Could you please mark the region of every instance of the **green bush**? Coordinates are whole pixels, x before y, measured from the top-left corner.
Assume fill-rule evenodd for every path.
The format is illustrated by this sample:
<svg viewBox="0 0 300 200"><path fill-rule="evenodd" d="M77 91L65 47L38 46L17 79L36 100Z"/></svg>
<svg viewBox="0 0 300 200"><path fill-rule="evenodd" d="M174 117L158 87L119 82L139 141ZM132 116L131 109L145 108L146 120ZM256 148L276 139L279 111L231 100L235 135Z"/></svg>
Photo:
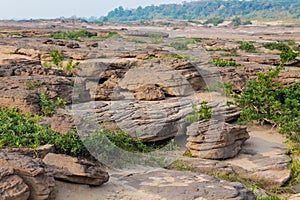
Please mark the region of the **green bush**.
<svg viewBox="0 0 300 200"><path fill-rule="evenodd" d="M255 53L256 51L256 49L252 41L241 41L240 44L239 49L243 50L250 53Z"/></svg>
<svg viewBox="0 0 300 200"><path fill-rule="evenodd" d="M200 42L201 40L202 39L194 38L186 38L184 41L180 42L175 42L169 43L171 44L169 45L177 50L189 50L188 45L191 44L196 44Z"/></svg>
<svg viewBox="0 0 300 200"><path fill-rule="evenodd" d="M266 49L274 50L276 49L282 51L287 51L291 48L289 46L281 42L271 42L263 44L263 47L268 48Z"/></svg>
<svg viewBox="0 0 300 200"><path fill-rule="evenodd" d="M63 62L65 56L64 54L60 54L58 50L52 50L50 53L51 63L48 63L46 62L42 64L46 67L52 68L54 67L62 69L69 71L71 70L80 64L81 63L77 62L73 63L73 59L71 58L69 58L67 63L64 67Z"/></svg>
<svg viewBox="0 0 300 200"><path fill-rule="evenodd" d="M278 67L274 70L270 70L266 73L258 73L258 80L256 81L254 80L247 82L247 89L243 92L241 96L236 96L235 101L242 109L239 121L242 122L251 122L254 120L263 123L267 123L280 127L279 132L285 134L287 138L290 142L296 143L295 147L299 147L300 137L300 112L299 114L300 106L300 82L295 83L295 84L283 87L282 85L274 84L273 79L277 77L282 67Z"/></svg>
<svg viewBox="0 0 300 200"><path fill-rule="evenodd" d="M56 110L55 103L51 100L50 100L46 97L46 93L44 92L43 91L40 95L40 105L41 109L44 114L44 115L49 116L53 116L51 115L55 114Z"/></svg>
<svg viewBox="0 0 300 200"><path fill-rule="evenodd" d="M93 36L90 38L98 38L103 39L114 38L114 39L122 37L118 34L120 33L114 32L110 32L106 35L100 36Z"/></svg>
<svg viewBox="0 0 300 200"><path fill-rule="evenodd" d="M220 59L213 59L210 61L214 64L219 67L232 66L236 67L237 65L235 61L226 60Z"/></svg>
<svg viewBox="0 0 300 200"><path fill-rule="evenodd" d="M212 107L209 107L207 102L203 101L201 104L200 110L198 112L197 107L197 105L193 103L192 106L192 114L187 115L185 118L186 121L190 123L192 123L205 119L210 119L212 116L213 112L211 108Z"/></svg>
<svg viewBox="0 0 300 200"><path fill-rule="evenodd" d="M286 51L282 51L280 54L280 59L281 65L285 66L283 65L286 64L288 62L292 62L296 60L296 58L299 54L294 52L290 49Z"/></svg>
<svg viewBox="0 0 300 200"><path fill-rule="evenodd" d="M50 37L56 39L65 39L78 40L79 37L85 38L89 38L93 36L94 35L90 32L86 30L78 30L80 31L68 32L60 32L51 34Z"/></svg>
<svg viewBox="0 0 300 200"><path fill-rule="evenodd" d="M204 24L214 24L212 25L217 26L219 24L223 23L224 21L224 19L220 18L216 18L218 17L214 18L211 18L205 21Z"/></svg>
<svg viewBox="0 0 300 200"><path fill-rule="evenodd" d="M42 118L36 115L32 116L29 114L25 114L23 115L18 112L16 108L12 108L8 109L0 109L0 148L10 147L19 148L32 148L34 149L41 145L50 144L54 144L57 153L63 153L76 156L83 154L86 150L79 137L74 134L70 132L66 134L62 135L55 132L48 127L39 125L38 123Z"/></svg>

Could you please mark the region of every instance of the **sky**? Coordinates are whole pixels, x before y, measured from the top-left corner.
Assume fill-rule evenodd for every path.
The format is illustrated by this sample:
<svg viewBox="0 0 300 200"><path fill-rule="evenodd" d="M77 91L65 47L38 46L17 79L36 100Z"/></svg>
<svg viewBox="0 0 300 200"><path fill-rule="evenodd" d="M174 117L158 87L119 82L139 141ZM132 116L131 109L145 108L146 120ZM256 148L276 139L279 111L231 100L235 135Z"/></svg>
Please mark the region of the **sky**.
<svg viewBox="0 0 300 200"><path fill-rule="evenodd" d="M139 6L156 5L171 3L180 3L184 1L180 0L119 0L1 0L0 11L0 19L46 19L63 17L70 17L75 15L78 17L86 17L95 16L97 17L104 16L110 11L122 5L125 8L135 8Z"/></svg>

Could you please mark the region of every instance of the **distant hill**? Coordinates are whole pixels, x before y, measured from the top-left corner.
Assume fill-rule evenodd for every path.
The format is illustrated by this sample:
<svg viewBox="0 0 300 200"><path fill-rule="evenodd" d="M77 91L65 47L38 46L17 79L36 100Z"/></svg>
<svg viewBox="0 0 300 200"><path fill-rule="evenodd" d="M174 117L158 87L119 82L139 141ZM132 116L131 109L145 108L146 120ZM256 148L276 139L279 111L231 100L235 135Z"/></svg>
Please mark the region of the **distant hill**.
<svg viewBox="0 0 300 200"><path fill-rule="evenodd" d="M145 20L167 19L190 20L202 20L212 18L226 18L241 17L247 19L300 19L300 0L201 0L203 1L186 2L179 4L165 4L158 6L153 6L139 7L135 9L125 9L122 7L117 8L110 12L105 17L101 17L100 20L114 22L121 22Z"/></svg>

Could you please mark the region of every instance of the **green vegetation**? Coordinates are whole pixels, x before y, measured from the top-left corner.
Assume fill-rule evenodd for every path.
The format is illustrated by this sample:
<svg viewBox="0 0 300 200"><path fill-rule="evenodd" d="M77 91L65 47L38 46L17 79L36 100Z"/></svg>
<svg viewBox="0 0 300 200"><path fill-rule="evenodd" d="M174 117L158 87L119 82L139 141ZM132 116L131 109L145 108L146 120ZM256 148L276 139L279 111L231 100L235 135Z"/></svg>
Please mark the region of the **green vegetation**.
<svg viewBox="0 0 300 200"><path fill-rule="evenodd" d="M252 41L243 41L239 42L240 44L239 49L243 50L250 53L255 53L256 51L256 49L253 43L255 42Z"/></svg>
<svg viewBox="0 0 300 200"><path fill-rule="evenodd" d="M25 83L28 88L30 89L34 89L39 87L43 84L39 83L34 83L30 81L26 81Z"/></svg>
<svg viewBox="0 0 300 200"><path fill-rule="evenodd" d="M174 42L170 43L170 46L176 49L177 50L187 50L191 49L187 46L190 44L196 44L200 42L201 40L202 39L194 38L188 38L183 41L179 42Z"/></svg>
<svg viewBox="0 0 300 200"><path fill-rule="evenodd" d="M254 120L263 123L267 123L280 127L279 132L285 134L289 141L296 144L296 146L299 146L300 140L300 135L299 137L300 129L300 112L299 114L300 106L300 82L284 87L273 82L274 78L278 77L278 75L282 67L276 67L275 71L270 69L265 73L258 73L258 80L249 81L247 84L247 88L240 97L236 97L236 102L242 109L240 118L240 122L251 122Z"/></svg>
<svg viewBox="0 0 300 200"><path fill-rule="evenodd" d="M227 53L223 53L220 55L225 56L234 56L232 57L237 56L239 56L236 50L233 50Z"/></svg>
<svg viewBox="0 0 300 200"><path fill-rule="evenodd" d="M173 165L175 169L181 171L192 171L192 167L191 165L179 160L176 160L176 161L172 163L172 167Z"/></svg>
<svg viewBox="0 0 300 200"><path fill-rule="evenodd" d="M40 95L40 106L44 115L49 116L53 116L51 115L55 114L56 110L55 103L51 100L48 99L45 92L42 92Z"/></svg>
<svg viewBox="0 0 300 200"><path fill-rule="evenodd" d="M192 106L192 114L187 115L185 118L186 121L190 123L192 123L205 119L210 119L212 116L213 112L211 108L212 107L209 107L207 102L203 101L201 104L200 110L197 110L197 105L193 103Z"/></svg>
<svg viewBox="0 0 300 200"><path fill-rule="evenodd" d="M122 37L118 34L120 33L114 32L110 32L106 35L100 36L93 36L90 38L97 38L104 39L113 38L114 39Z"/></svg>
<svg viewBox="0 0 300 200"><path fill-rule="evenodd" d="M141 39L135 38L131 39L126 39L127 42L142 43L148 43L146 41Z"/></svg>
<svg viewBox="0 0 300 200"><path fill-rule="evenodd" d="M220 24L224 22L224 19L216 17L214 18L210 18L203 23L206 24L213 24L214 26L218 26L216 25Z"/></svg>
<svg viewBox="0 0 300 200"><path fill-rule="evenodd" d="M110 38L117 38L121 36L116 32L110 32L106 35L101 36L97 36L97 35L86 30L78 30L80 31L68 32L60 32L51 34L50 37L56 39L63 39L78 40L80 38L101 38L105 39Z"/></svg>
<svg viewBox="0 0 300 200"><path fill-rule="evenodd" d="M296 53L294 52L290 49L286 50L288 51L282 51L280 54L280 59L281 63L293 62L299 54L300 53Z"/></svg>
<svg viewBox="0 0 300 200"><path fill-rule="evenodd" d="M236 67L237 65L235 61L226 60L220 59L212 59L211 62L215 65L219 67L233 66Z"/></svg>
<svg viewBox="0 0 300 200"><path fill-rule="evenodd" d="M78 40L78 38L89 38L95 35L92 34L92 33L86 30L78 30L80 31L68 32L60 32L51 34L50 37L56 39L65 39Z"/></svg>
<svg viewBox="0 0 300 200"><path fill-rule="evenodd" d="M46 63L48 62L43 63L44 66L49 68L53 68L53 67L66 70L69 71L71 70L80 64L81 63L77 62L73 63L73 59L71 58L69 58L67 63L64 67L63 62L65 56L64 54L60 54L58 50L52 50L50 53L51 63Z"/></svg>
<svg viewBox="0 0 300 200"><path fill-rule="evenodd" d="M61 135L53 131L48 127L42 126L37 123L41 120L41 117L34 115L33 117L29 114L21 115L23 114L18 113L16 108L9 109L0 109L0 148L10 147L21 148L32 148L34 149L41 145L48 144L54 144L57 153L64 153L77 156L84 153L85 149L79 137L73 133L69 133Z"/></svg>
<svg viewBox="0 0 300 200"><path fill-rule="evenodd" d="M263 44L263 47L268 48L266 49L274 50L276 49L282 51L287 51L291 48L289 46L281 42L271 42Z"/></svg>
<svg viewBox="0 0 300 200"><path fill-rule="evenodd" d="M210 48L212 49L207 49L207 51L222 51L229 52L230 50L226 48Z"/></svg>
<svg viewBox="0 0 300 200"><path fill-rule="evenodd" d="M48 99L45 92L42 92L40 95L40 106L42 111L45 116L51 116L56 113L56 108L64 108L66 106L67 102L67 100L63 98L58 97L55 101L51 100Z"/></svg>
<svg viewBox="0 0 300 200"><path fill-rule="evenodd" d="M148 20L167 19L176 19L194 21L201 20L205 20L213 18L231 19L237 16L247 20L246 22L251 23L249 20L254 19L274 19L272 20L281 19L279 20L288 19L299 19L300 2L297 0L287 0L283 1L273 0L263 1L259 0L245 1L233 0L225 1L217 0L213 1L207 0L201 1L184 2L181 4L163 4L159 6L155 6L155 5L143 7L140 6L135 9L125 9L121 6L108 13L108 15L97 19L104 22L108 21L113 22L144 21Z"/></svg>
<svg viewBox="0 0 300 200"><path fill-rule="evenodd" d="M157 33L152 33L154 34L149 34L148 37L150 38L152 43L154 44L158 44L162 42L163 40L163 36L161 34Z"/></svg>

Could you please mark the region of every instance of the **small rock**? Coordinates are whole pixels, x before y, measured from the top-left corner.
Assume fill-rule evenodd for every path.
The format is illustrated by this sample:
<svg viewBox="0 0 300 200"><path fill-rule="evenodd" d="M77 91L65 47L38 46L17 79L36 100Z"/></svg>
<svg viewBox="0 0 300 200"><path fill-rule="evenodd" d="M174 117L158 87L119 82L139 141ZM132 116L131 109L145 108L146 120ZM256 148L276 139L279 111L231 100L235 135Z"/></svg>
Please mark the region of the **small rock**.
<svg viewBox="0 0 300 200"><path fill-rule="evenodd" d="M136 100L153 101L157 100L161 100L165 99L165 95L160 86L155 84L148 84L140 87L135 91L134 96Z"/></svg>

